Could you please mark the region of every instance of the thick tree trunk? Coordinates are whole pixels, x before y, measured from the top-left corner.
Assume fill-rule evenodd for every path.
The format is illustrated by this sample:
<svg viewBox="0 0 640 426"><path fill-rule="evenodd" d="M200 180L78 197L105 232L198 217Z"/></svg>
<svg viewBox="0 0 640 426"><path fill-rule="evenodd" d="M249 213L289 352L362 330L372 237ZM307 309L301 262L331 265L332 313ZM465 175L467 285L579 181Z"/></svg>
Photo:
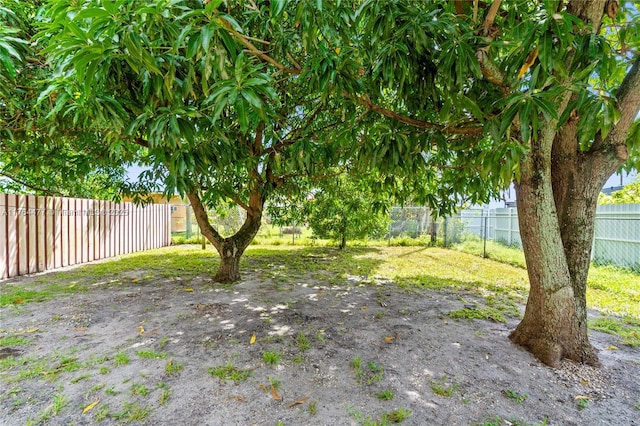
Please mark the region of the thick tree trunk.
<svg viewBox="0 0 640 426"><path fill-rule="evenodd" d="M589 344L587 332L586 286L591 254L598 194L608 178L628 157L626 142L627 134L640 108L640 56L628 72L617 94L617 105L622 115L605 138L598 133L588 151L581 151L578 141L578 115L572 113L568 121L554 134L556 123L548 123L539 140L532 142L530 156L522 163L522 180L516 187L520 227L530 282L530 292L524 318L510 337L514 342L527 348L546 364L556 367L563 357L594 365L599 364L595 349ZM594 34L599 31L606 0L589 2L569 2L569 12L592 24ZM560 114L567 103L558 108Z"/></svg>
<svg viewBox="0 0 640 426"><path fill-rule="evenodd" d="M586 311L578 308L570 270L561 237L560 226L552 193L550 174L544 176L528 170L523 174L520 184L516 184L518 213L521 233L530 283L530 291L524 318L510 337L513 342L525 347L544 363L554 367L558 366L562 358L568 358L576 361L597 365L598 360L594 350L588 341L586 325Z"/></svg>
<svg viewBox="0 0 640 426"><path fill-rule="evenodd" d="M215 246L220 256L221 261L218 271L214 277L215 281L223 283L230 283L240 280L240 269L239 271L240 260L244 252L251 242L259 230L261 223L261 212L257 215L252 215L248 214L244 224L238 232L232 236L224 239L221 244Z"/></svg>
<svg viewBox="0 0 640 426"><path fill-rule="evenodd" d="M516 186L518 217L530 284L530 290L524 318L510 337L514 343L524 346L545 364L556 367L564 357L597 366L599 360L588 340L586 324L586 311L578 307L572 279L572 274L562 237L561 227L567 226L560 221L554 195L554 186L552 182L552 153L557 154L554 148L558 136L555 131L556 122L551 122L541 133L537 139L532 139L529 155L521 164L521 180ZM573 181L567 181L567 186L572 187ZM568 98L564 98L563 107L567 104Z"/></svg>
<svg viewBox="0 0 640 426"><path fill-rule="evenodd" d="M248 206L246 206L247 216L241 228L234 235L225 238L220 235L214 227L210 224L206 210L199 197L195 192L187 194L189 199L198 223L202 233L212 244L216 249L220 257L220 263L219 268L214 278L215 281L223 283L230 283L240 280L240 260L244 252L260 229L264 202L261 191L256 190L251 193Z"/></svg>

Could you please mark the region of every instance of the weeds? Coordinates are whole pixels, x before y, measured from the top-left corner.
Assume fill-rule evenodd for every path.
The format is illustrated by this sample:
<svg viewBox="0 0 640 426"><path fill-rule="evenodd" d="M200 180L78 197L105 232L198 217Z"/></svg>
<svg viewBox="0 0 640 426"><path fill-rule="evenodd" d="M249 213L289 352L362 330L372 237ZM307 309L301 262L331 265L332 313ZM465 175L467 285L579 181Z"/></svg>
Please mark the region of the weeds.
<svg viewBox="0 0 640 426"><path fill-rule="evenodd" d="M296 336L295 341L296 341L296 345L301 351L305 351L311 348L311 344L308 338L303 332L299 332Z"/></svg>
<svg viewBox="0 0 640 426"><path fill-rule="evenodd" d="M389 390L384 390L386 391L383 391L376 393L376 397L381 400L385 401L389 401L393 399L395 397L394 396L393 392Z"/></svg>
<svg viewBox="0 0 640 426"><path fill-rule="evenodd" d="M120 352L115 355L114 365L116 366L120 366L128 364L130 362L130 358L128 354L123 352Z"/></svg>
<svg viewBox="0 0 640 426"><path fill-rule="evenodd" d="M351 366L355 372L356 381L360 384L364 384L368 385L382 380L384 372L384 368L372 361L368 362L365 369L363 366L363 362L362 357L358 356L352 361Z"/></svg>
<svg viewBox="0 0 640 426"><path fill-rule="evenodd" d="M51 404L45 409L40 412L40 423L45 422L53 417L57 416L69 403L66 396L63 394L57 394L53 396Z"/></svg>
<svg viewBox="0 0 640 426"><path fill-rule="evenodd" d="M578 397L576 397L576 402L578 410L583 410L587 408L590 400L588 397L580 396Z"/></svg>
<svg viewBox="0 0 640 426"><path fill-rule="evenodd" d="M116 413L110 414L114 419L126 422L143 421L149 415L150 411L149 407L142 406L138 404L128 403L124 403L123 411Z"/></svg>
<svg viewBox="0 0 640 426"><path fill-rule="evenodd" d="M227 381L231 380L237 383L242 382L252 376L252 372L248 370L243 370L236 367L229 361L226 365L210 368L208 370L209 374L213 376L218 378L223 381Z"/></svg>
<svg viewBox="0 0 640 426"><path fill-rule="evenodd" d="M352 407L347 407L347 413L357 421L362 426L387 426L391 423L396 424L401 423L409 417L412 411L402 408L385 413L381 416L379 420L372 419L371 417L364 417L360 411L356 410Z"/></svg>
<svg viewBox="0 0 640 426"><path fill-rule="evenodd" d="M149 392L148 388L143 384L132 383L130 387L130 395L132 396L139 395L143 397L147 396Z"/></svg>
<svg viewBox="0 0 640 426"><path fill-rule="evenodd" d="M269 351L265 351L264 353L263 351L262 359L265 364L272 366L276 366L281 360L281 355L275 352Z"/></svg>
<svg viewBox="0 0 640 426"><path fill-rule="evenodd" d="M506 390L504 390L503 393L506 397L520 404L524 402L527 399L528 395L526 394L520 394L517 392L510 389Z"/></svg>
<svg viewBox="0 0 640 426"><path fill-rule="evenodd" d="M159 404L162 406L168 401L171 395L171 391L168 385L167 386L164 382L160 382L159 384L158 382L157 388L162 390L162 392L160 395L159 400Z"/></svg>
<svg viewBox="0 0 640 426"><path fill-rule="evenodd" d="M167 357L167 353L163 352L158 352L151 350L144 350L146 351L141 351L137 352L137 354L140 358L147 359L163 359Z"/></svg>
<svg viewBox="0 0 640 426"><path fill-rule="evenodd" d="M431 387L432 391L437 395L444 397L451 397L458 389L458 385L456 384L449 383L446 378L439 381L431 381Z"/></svg>
<svg viewBox="0 0 640 426"><path fill-rule="evenodd" d="M0 347L11 347L16 346L27 345L31 343L32 342L28 339L24 337L20 336L8 336L0 338Z"/></svg>
<svg viewBox="0 0 640 426"><path fill-rule="evenodd" d="M176 374L184 369L184 365L181 363L169 359L165 365L165 372L167 375L171 375Z"/></svg>

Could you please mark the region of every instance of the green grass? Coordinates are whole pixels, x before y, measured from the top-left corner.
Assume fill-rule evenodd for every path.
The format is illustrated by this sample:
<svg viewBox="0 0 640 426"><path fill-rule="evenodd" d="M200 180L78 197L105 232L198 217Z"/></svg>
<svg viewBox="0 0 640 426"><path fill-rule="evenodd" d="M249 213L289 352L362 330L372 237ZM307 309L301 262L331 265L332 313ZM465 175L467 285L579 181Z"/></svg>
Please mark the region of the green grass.
<svg viewBox="0 0 640 426"><path fill-rule="evenodd" d="M351 407L347 407L347 412L360 426L388 426L392 424L397 424L401 423L411 415L411 411L406 409L402 408L388 412L382 414L379 419L374 419L370 417L366 417L359 411Z"/></svg>
<svg viewBox="0 0 640 426"><path fill-rule="evenodd" d="M351 363L351 367L354 369L356 381L360 384L364 384L369 385L381 381L384 375L384 368L380 365L372 361L367 362L365 367L362 357L356 356Z"/></svg>
<svg viewBox="0 0 640 426"><path fill-rule="evenodd" d="M521 394L513 390L509 389L502 392L508 398L520 404L524 402L527 399L528 395L526 394Z"/></svg>
<svg viewBox="0 0 640 426"><path fill-rule="evenodd" d="M278 364L281 360L281 355L278 353L271 351L264 351L262 355L262 359L265 364L272 366L277 366Z"/></svg>
<svg viewBox="0 0 640 426"><path fill-rule="evenodd" d="M0 347L11 347L15 346L28 345L30 342L30 340L24 337L20 336L8 336L0 338Z"/></svg>
<svg viewBox="0 0 640 426"><path fill-rule="evenodd" d="M301 351L305 351L311 348L311 343L308 338L303 332L299 332L296 336L295 340L296 344L296 345Z"/></svg>
<svg viewBox="0 0 640 426"><path fill-rule="evenodd" d="M184 366L182 363L169 359L165 365L165 373L168 375L174 375L178 373L183 370Z"/></svg>
<svg viewBox="0 0 640 426"><path fill-rule="evenodd" d="M433 392L437 395L444 397L450 397L457 391L459 386L455 383L451 383L446 377L441 380L437 381L432 381L430 385Z"/></svg>
<svg viewBox="0 0 640 426"><path fill-rule="evenodd" d="M248 379L252 374L252 372L248 370L243 370L235 366L229 361L226 365L209 368L208 371L211 375L218 378L223 381L233 381L237 383L242 382Z"/></svg>
<svg viewBox="0 0 640 426"><path fill-rule="evenodd" d="M389 390L384 390L386 391L383 391L376 393L376 397L381 400L385 401L389 401L393 399L395 397L394 396L393 392Z"/></svg>
<svg viewBox="0 0 640 426"><path fill-rule="evenodd" d="M608 317L602 317L588 322L589 328L618 336L624 344L634 347L640 346L640 320L628 317L623 319Z"/></svg>
<svg viewBox="0 0 640 426"><path fill-rule="evenodd" d="M130 395L135 396L135 395L139 395L143 397L146 397L149 393L149 389L144 384L132 383L130 387Z"/></svg>
<svg viewBox="0 0 640 426"><path fill-rule="evenodd" d="M115 355L114 364L115 366L119 366L128 364L130 362L130 358L128 354L124 352L120 352Z"/></svg>
<svg viewBox="0 0 640 426"><path fill-rule="evenodd" d="M125 403L122 411L115 413L110 414L114 419L119 420L125 423L137 422L145 420L151 411L148 407L137 404L131 403Z"/></svg>
<svg viewBox="0 0 640 426"><path fill-rule="evenodd" d="M609 315L616 315L640 320L640 273L627 269L609 265L592 264L590 268L587 283L587 301L588 307ZM519 248L509 247L493 242L487 242L487 248L488 258L523 269L526 267L523 251ZM481 257L483 251L483 241L468 240L454 247L460 251Z"/></svg>
<svg viewBox="0 0 640 426"><path fill-rule="evenodd" d="M167 353L163 352L158 352L151 350L142 350L144 351L139 351L136 353L140 358L147 359L163 359L167 357Z"/></svg>

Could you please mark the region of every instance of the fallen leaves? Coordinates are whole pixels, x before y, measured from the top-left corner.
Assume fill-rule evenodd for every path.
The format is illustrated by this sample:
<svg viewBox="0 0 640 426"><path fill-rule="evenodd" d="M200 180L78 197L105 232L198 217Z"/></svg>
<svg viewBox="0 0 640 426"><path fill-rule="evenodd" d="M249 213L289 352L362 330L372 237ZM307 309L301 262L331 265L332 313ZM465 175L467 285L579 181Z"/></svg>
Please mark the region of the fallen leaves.
<svg viewBox="0 0 640 426"><path fill-rule="evenodd" d="M281 401L282 400L282 396L280 395L275 387L276 386L271 385L270 388L270 392L273 399L277 401Z"/></svg>
<svg viewBox="0 0 640 426"><path fill-rule="evenodd" d="M86 414L87 413L97 406L97 404L101 401L98 399L93 402L85 407L82 411L82 414Z"/></svg>
<svg viewBox="0 0 640 426"><path fill-rule="evenodd" d="M139 335L143 335L145 331L144 327L141 324L139 327Z"/></svg>
<svg viewBox="0 0 640 426"><path fill-rule="evenodd" d="M30 329L14 333L17 335L21 335L27 333L33 333L39 330L38 328L32 328Z"/></svg>
<svg viewBox="0 0 640 426"><path fill-rule="evenodd" d="M304 404L309 398L307 395L306 397L305 397L301 399L290 403L286 405L287 408L291 408L295 406Z"/></svg>
<svg viewBox="0 0 640 426"><path fill-rule="evenodd" d="M249 344L252 345L256 342L256 335L257 334L253 333L250 339Z"/></svg>

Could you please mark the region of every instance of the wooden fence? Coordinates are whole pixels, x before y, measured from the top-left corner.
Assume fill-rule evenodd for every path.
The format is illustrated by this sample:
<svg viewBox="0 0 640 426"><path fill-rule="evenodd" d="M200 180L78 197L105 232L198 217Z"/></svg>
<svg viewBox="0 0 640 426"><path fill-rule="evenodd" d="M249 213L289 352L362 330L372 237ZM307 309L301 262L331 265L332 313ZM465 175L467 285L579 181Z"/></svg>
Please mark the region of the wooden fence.
<svg viewBox="0 0 640 426"><path fill-rule="evenodd" d="M116 203L107 201L54 197L43 197L7 194L0 194L0 279L54 269L133 252L162 247L171 244L171 211L169 204L156 204L139 207L132 203Z"/></svg>

